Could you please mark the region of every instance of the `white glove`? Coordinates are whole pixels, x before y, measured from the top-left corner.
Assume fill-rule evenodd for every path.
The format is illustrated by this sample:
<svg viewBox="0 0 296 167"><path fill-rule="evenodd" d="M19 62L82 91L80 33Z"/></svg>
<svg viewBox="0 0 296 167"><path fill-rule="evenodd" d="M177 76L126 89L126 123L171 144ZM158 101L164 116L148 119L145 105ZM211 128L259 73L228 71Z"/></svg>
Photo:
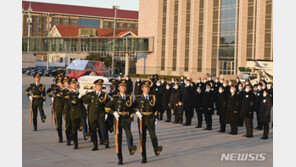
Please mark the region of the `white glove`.
<svg viewBox="0 0 296 167"><path fill-rule="evenodd" d="M114 112L113 114L117 121L119 120L120 114L119 116L118 112Z"/></svg>
<svg viewBox="0 0 296 167"><path fill-rule="evenodd" d="M84 94L79 94L78 96L79 100L83 95Z"/></svg>
<svg viewBox="0 0 296 167"><path fill-rule="evenodd" d="M142 120L142 114L138 111L137 110L136 114L139 119Z"/></svg>
<svg viewBox="0 0 296 167"><path fill-rule="evenodd" d="M108 114L105 114L105 121L108 117Z"/></svg>
<svg viewBox="0 0 296 167"><path fill-rule="evenodd" d="M157 119L155 119L155 125L157 125Z"/></svg>
<svg viewBox="0 0 296 167"><path fill-rule="evenodd" d="M30 101L32 102L33 101L33 97L31 96L29 96Z"/></svg>
<svg viewBox="0 0 296 167"><path fill-rule="evenodd" d="M51 101L54 102L54 97L51 97Z"/></svg>

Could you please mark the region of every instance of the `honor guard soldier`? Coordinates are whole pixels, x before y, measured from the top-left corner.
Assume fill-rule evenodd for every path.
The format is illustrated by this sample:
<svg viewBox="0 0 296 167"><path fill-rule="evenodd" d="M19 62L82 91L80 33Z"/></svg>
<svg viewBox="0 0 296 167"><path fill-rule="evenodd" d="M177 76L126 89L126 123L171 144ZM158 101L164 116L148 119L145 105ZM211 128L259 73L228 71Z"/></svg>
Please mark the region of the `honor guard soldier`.
<svg viewBox="0 0 296 167"><path fill-rule="evenodd" d="M54 109L55 123L57 130L59 139L58 142L61 143L63 142L62 127L63 112L64 108L63 90L64 88L63 82L63 78L62 77L58 77L57 79L57 83L58 87L55 89L53 91L52 97L54 97Z"/></svg>
<svg viewBox="0 0 296 167"><path fill-rule="evenodd" d="M112 114L114 115L115 133L116 151L118 158L118 165L122 165L123 163L122 150L122 129L124 129L126 134L128 146L131 155L133 155L134 154L137 148L133 143L133 139L131 131L131 123L134 113L132 106L133 108L133 100L131 95L130 94L126 94L127 90L127 84L125 80L122 80L118 85L119 92L115 95L113 95L112 99L107 103L105 108L107 113Z"/></svg>
<svg viewBox="0 0 296 167"><path fill-rule="evenodd" d="M64 88L62 92L63 92L64 107L63 110L65 125L65 131L67 143L65 144L68 146L72 145L71 144L71 126L70 108L71 107L69 102L67 101L65 97L71 90L70 86L69 81L70 80L68 76L65 76L63 80L64 84Z"/></svg>
<svg viewBox="0 0 296 167"><path fill-rule="evenodd" d="M35 83L30 84L28 88L26 89L26 93L29 98L31 102L31 108L33 111L33 121L34 131L37 131L37 110L39 110L41 118L41 121L44 123L46 119L46 115L44 114L43 105L46 99L45 89L45 85L40 83L40 79L41 77L39 73L37 73L33 75L35 82Z"/></svg>
<svg viewBox="0 0 296 167"><path fill-rule="evenodd" d="M102 90L103 86L102 86L104 81L101 79L99 79L94 82L96 91L94 91L82 97L83 102L85 103L89 103L89 111L88 115L89 125L91 136L93 143L93 147L92 151L94 151L98 150L98 145L97 132L98 128L101 132L102 138L104 145L108 145L108 138L107 140L105 129L106 131L105 124L105 105L108 101L109 99L108 94L103 92Z"/></svg>
<svg viewBox="0 0 296 167"><path fill-rule="evenodd" d="M80 94L79 93L77 86L77 80L76 78L72 78L70 82L71 91L65 96L65 97L70 104L70 114L72 126L72 138L74 142L74 149L78 149L78 135L77 133L80 127L82 112L84 106L82 101L81 98L82 95Z"/></svg>
<svg viewBox="0 0 296 167"><path fill-rule="evenodd" d="M142 86L143 95L137 95L136 98L135 107L138 111L137 110L136 114L138 118L138 124L140 139L140 150L142 154L142 159L141 163L146 163L147 161L146 148L146 133L148 129L150 136L155 154L157 156L159 155L162 150L162 146L158 146L158 141L155 133L156 115L157 117L156 102L157 100L155 95L153 95L149 94L150 90L150 82L146 81Z"/></svg>

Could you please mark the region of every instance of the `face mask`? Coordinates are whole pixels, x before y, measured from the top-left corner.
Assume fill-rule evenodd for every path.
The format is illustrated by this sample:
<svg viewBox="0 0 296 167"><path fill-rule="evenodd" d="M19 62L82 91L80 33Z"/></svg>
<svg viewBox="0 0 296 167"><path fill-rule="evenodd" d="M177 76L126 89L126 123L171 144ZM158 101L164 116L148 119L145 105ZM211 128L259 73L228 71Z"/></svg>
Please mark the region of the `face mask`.
<svg viewBox="0 0 296 167"><path fill-rule="evenodd" d="M200 80L196 81L199 83L202 81Z"/></svg>
<svg viewBox="0 0 296 167"><path fill-rule="evenodd" d="M263 97L266 97L267 95L268 94L263 94Z"/></svg>
<svg viewBox="0 0 296 167"><path fill-rule="evenodd" d="M174 86L174 89L178 89L178 86Z"/></svg>
<svg viewBox="0 0 296 167"><path fill-rule="evenodd" d="M137 79L137 82L141 81L139 80L141 79Z"/></svg>
<svg viewBox="0 0 296 167"><path fill-rule="evenodd" d="M171 81L174 82L174 80Z"/></svg>
<svg viewBox="0 0 296 167"><path fill-rule="evenodd" d="M160 86L160 83L156 83L157 86Z"/></svg>
<svg viewBox="0 0 296 167"><path fill-rule="evenodd" d="M128 80L130 78L127 77L124 79Z"/></svg>
<svg viewBox="0 0 296 167"><path fill-rule="evenodd" d="M264 86L261 88L265 89L267 87Z"/></svg>
<svg viewBox="0 0 296 167"><path fill-rule="evenodd" d="M186 83L187 88L189 85L190 87L190 83Z"/></svg>
<svg viewBox="0 0 296 167"><path fill-rule="evenodd" d="M206 92L209 92L210 90L210 88L206 88Z"/></svg>
<svg viewBox="0 0 296 167"><path fill-rule="evenodd" d="M243 88L241 87L238 88L241 92Z"/></svg>
<svg viewBox="0 0 296 167"><path fill-rule="evenodd" d="M197 92L200 92L200 89L197 89Z"/></svg>
<svg viewBox="0 0 296 167"><path fill-rule="evenodd" d="M246 87L245 91L248 92L251 90L247 88Z"/></svg>
<svg viewBox="0 0 296 167"><path fill-rule="evenodd" d="M170 87L166 87L166 89L170 89Z"/></svg>
<svg viewBox="0 0 296 167"><path fill-rule="evenodd" d="M164 83L166 81L162 80L161 79L161 83Z"/></svg>
<svg viewBox="0 0 296 167"><path fill-rule="evenodd" d="M206 83L206 80L203 80L204 83Z"/></svg>
<svg viewBox="0 0 296 167"><path fill-rule="evenodd" d="M224 91L221 89L219 89L219 93L222 93Z"/></svg>
<svg viewBox="0 0 296 167"><path fill-rule="evenodd" d="M260 92L261 88L262 87L257 87L257 91L258 89Z"/></svg>
<svg viewBox="0 0 296 167"><path fill-rule="evenodd" d="M250 82L246 82L247 86L249 83Z"/></svg>
<svg viewBox="0 0 296 167"><path fill-rule="evenodd" d="M182 80L184 80L183 76L181 79Z"/></svg>
<svg viewBox="0 0 296 167"><path fill-rule="evenodd" d="M229 91L232 93L235 91L232 89Z"/></svg>
<svg viewBox="0 0 296 167"><path fill-rule="evenodd" d="M223 83L223 80L220 80L220 83Z"/></svg>
<svg viewBox="0 0 296 167"><path fill-rule="evenodd" d="M216 84L218 81L219 80L215 80Z"/></svg>
<svg viewBox="0 0 296 167"><path fill-rule="evenodd" d="M223 84L224 87L226 87L226 84Z"/></svg>
<svg viewBox="0 0 296 167"><path fill-rule="evenodd" d="M229 86L233 85L231 84L233 83L229 82Z"/></svg>

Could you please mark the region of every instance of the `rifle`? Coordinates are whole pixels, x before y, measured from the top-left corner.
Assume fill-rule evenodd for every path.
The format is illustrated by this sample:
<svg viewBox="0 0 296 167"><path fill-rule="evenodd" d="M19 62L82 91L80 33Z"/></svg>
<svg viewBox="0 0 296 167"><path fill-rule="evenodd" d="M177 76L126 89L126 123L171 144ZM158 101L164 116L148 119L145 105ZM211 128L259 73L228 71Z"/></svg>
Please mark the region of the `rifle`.
<svg viewBox="0 0 296 167"><path fill-rule="evenodd" d="M118 130L119 124L119 120L116 119L116 127L115 134L116 148L116 152L118 155L119 151L118 140Z"/></svg>
<svg viewBox="0 0 296 167"><path fill-rule="evenodd" d="M51 115L51 119L50 123L53 124L53 120L54 106L54 102L52 102L52 106Z"/></svg>
<svg viewBox="0 0 296 167"><path fill-rule="evenodd" d="M29 122L31 126L32 122L32 101L30 104L30 122Z"/></svg>
<svg viewBox="0 0 296 167"><path fill-rule="evenodd" d="M140 131L139 135L140 145L140 151L142 154L142 119L140 119Z"/></svg>

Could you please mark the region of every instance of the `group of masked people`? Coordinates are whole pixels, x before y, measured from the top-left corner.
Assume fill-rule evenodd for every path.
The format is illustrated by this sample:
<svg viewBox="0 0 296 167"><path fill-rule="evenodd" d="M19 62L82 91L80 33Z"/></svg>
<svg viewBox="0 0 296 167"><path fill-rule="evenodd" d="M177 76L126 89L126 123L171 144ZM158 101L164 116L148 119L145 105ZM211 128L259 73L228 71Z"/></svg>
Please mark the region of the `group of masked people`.
<svg viewBox="0 0 296 167"><path fill-rule="evenodd" d="M229 124L231 130L229 134L234 135L238 135L238 127L246 127L246 134L242 137L253 137L253 120L256 116L257 127L254 129L263 130L263 135L260 139L268 139L269 127L271 116L271 112L273 104L273 85L268 90L267 83L263 77L259 84L252 85L249 80L242 82L238 76L235 81L227 80L220 78L213 78L210 76L206 78L198 78L196 83L191 79L187 79L183 76L181 76L180 80L173 78L170 83L164 77L158 78L157 74L148 78L151 84L151 93L155 95L157 99L156 106L158 113L157 119L163 120L163 114L166 113L167 118L164 122L171 122L175 124L181 124L186 126L190 126L195 112L197 116L197 124L196 128L202 128L204 119L206 126L203 130L212 130L212 116L215 114L219 115L220 130L217 132L226 133L226 125ZM135 95L142 93L139 87L141 79L138 75L134 91ZM185 122L183 122L183 117L185 114ZM172 120L172 116L174 116L174 120Z"/></svg>
<svg viewBox="0 0 296 167"><path fill-rule="evenodd" d="M92 152L98 150L98 137L99 135L101 145L105 145L105 148L109 148L109 133L114 132L115 138L115 149L118 159L118 165L123 165L122 146L122 135L124 130L126 134L127 142L130 155L135 154L137 147L133 142L133 136L131 132L132 121L134 121L134 115L137 115L138 126L140 142L140 150L142 157L141 163L147 163L146 146L146 134L148 130L151 140L155 155L158 156L162 150L162 146L159 146L155 131L155 127L158 113L156 106L158 100L156 96L151 93L151 85L149 81L145 81L141 82L140 87L142 93L135 96L135 99L132 95L133 87L131 80L128 76L124 79L121 78L108 80L112 83L107 94L103 89L104 80L99 79L94 82L95 87L95 91L80 93L77 78L70 78L61 74L57 75L53 84L45 91L45 85L40 83L41 76L38 73L33 76L35 82L29 85L26 92L31 102L33 113L33 123L34 131L37 131L37 115L39 110L43 124L45 122L46 116L43 109L43 105L46 99L46 92L52 102L52 111L58 135L58 142L63 144L63 138L62 125L65 124L66 143L67 147L72 145L71 141L74 141L74 149L78 149L78 132L83 130L84 140L90 138L93 144Z"/></svg>

